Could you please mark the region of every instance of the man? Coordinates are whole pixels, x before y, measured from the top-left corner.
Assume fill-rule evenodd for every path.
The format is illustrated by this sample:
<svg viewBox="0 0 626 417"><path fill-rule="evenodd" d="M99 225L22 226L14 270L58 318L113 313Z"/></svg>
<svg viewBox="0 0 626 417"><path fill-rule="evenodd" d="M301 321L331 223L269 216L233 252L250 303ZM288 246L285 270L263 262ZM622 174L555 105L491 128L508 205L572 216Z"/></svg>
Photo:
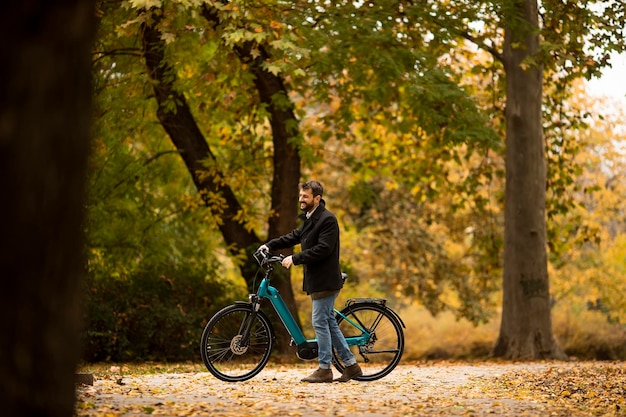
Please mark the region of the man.
<svg viewBox="0 0 626 417"><path fill-rule="evenodd" d="M303 265L304 271L303 290L312 297L312 323L317 339L319 368L309 376L301 380L305 382L321 383L333 381L333 374L331 369L332 349L335 348L345 367L344 371L337 381L344 382L363 374L339 329L333 310L335 301L343 284L339 262L340 247L338 222L335 216L325 208L322 185L316 181L309 181L300 185L299 200L300 208L305 214L298 216L304 220L302 226L285 235L271 240L258 249L263 250L272 250L289 248L301 243L301 252L284 258L282 265L287 269L294 265Z"/></svg>

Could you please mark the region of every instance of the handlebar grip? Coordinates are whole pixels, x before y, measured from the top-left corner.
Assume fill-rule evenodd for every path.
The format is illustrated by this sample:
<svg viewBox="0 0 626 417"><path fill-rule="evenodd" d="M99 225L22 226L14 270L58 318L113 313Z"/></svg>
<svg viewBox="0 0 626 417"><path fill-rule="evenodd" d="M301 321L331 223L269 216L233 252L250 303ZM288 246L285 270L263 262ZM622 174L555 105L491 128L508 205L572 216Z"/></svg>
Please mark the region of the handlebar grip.
<svg viewBox="0 0 626 417"><path fill-rule="evenodd" d="M282 260L286 257L282 254L278 254L280 255L273 256L266 261L270 262L282 262Z"/></svg>

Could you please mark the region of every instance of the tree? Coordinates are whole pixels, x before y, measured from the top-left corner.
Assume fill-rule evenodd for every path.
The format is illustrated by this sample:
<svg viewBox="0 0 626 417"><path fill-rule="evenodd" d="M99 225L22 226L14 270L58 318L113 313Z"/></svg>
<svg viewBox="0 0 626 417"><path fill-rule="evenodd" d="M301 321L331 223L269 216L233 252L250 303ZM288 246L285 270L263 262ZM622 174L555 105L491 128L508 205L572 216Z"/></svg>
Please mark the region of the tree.
<svg viewBox="0 0 626 417"><path fill-rule="evenodd" d="M86 166L90 142L91 94L91 69L89 57L94 27L94 3L81 1L8 3L0 18L0 34L4 40L5 61L0 68L0 186L3 196L0 214L4 224L0 236L0 266L3 288L0 297L0 313L3 318L0 325L0 397L4 414L14 416L73 416L75 374L80 355L80 283L84 272L83 229Z"/></svg>
<svg viewBox="0 0 626 417"><path fill-rule="evenodd" d="M259 235L266 226L269 236L280 235L296 227L298 183L300 179L300 162L297 122L287 98L288 92L282 79L264 68L266 52L259 58L251 48L253 43L225 47L221 35L223 18L214 7L194 10L195 17L175 2L169 2L161 8L144 9L142 4L129 8L122 7L121 1L100 4L103 27L95 57L97 76L115 83L131 78L153 92L145 97L156 103L156 118L178 152L196 188L198 197L208 208L208 226L219 231L225 249L251 292L255 283L257 267L251 255L265 237ZM190 94L180 60L181 56L203 71L203 80L232 77L236 92L241 85L246 94L238 94L237 100L218 98L220 109L207 105L206 96L225 94L235 96L232 91L206 83L206 87ZM278 271L274 284L278 289L299 322L289 271ZM235 66L223 72L213 70L223 64L224 59L230 64L236 55L248 71L241 71ZM138 112L136 105L130 108L110 104L121 120ZM201 52L199 56L180 48L167 47L173 38L180 44L192 45L190 50ZM226 56L199 61L213 47ZM147 80L138 68L128 62L133 59L142 64L147 71ZM149 124L153 110L150 105L142 105L146 113L145 124ZM266 122L271 125L271 151L268 152ZM280 334L281 348L288 345L288 335ZM208 39L210 44L202 51L201 45ZM267 164L267 155L272 157L273 164ZM262 221L259 212L267 215ZM208 62L208 69L201 66ZM221 117L229 111L229 117Z"/></svg>
<svg viewBox="0 0 626 417"><path fill-rule="evenodd" d="M237 256L245 254L246 260L242 263L241 271L250 291L254 293L255 272L257 267L249 265L253 262L251 255L260 243L260 239L242 216L244 209L221 172L216 159L196 122L185 97L174 85L177 78L174 71L165 58L165 42L159 27L163 11L153 7L150 11L143 11L147 23L141 25L142 51L158 104L157 117L178 150L204 202L219 220L217 224L232 255ZM251 43L235 47L237 54L243 62L250 65L261 101L267 108L273 135L274 153L272 196L273 215L269 219L269 236L285 234L295 228L297 184L300 178L300 161L296 146L291 142L298 132L292 108L281 103L287 96L284 84L280 78L263 69L261 64L268 58L265 52L255 58L251 52ZM279 273L275 284L299 324L299 318L288 273ZM216 25L220 22L216 11L205 8L204 15L211 24ZM282 342L278 345L286 349L288 339L286 334L280 333Z"/></svg>
<svg viewBox="0 0 626 417"><path fill-rule="evenodd" d="M606 64L605 51L624 48L624 35L614 30L623 18L623 4L612 3L598 12L590 5L569 8L558 2L543 2L543 21L539 22L540 12L537 0L515 1L503 9L505 34L502 58L506 75L506 159L507 181L505 197L505 237L503 310L500 332L494 351L495 355L510 358L549 358L564 359L565 355L553 340L551 325L551 297L547 268L546 211L555 205L546 203L546 187L549 182L546 175L546 154L553 158L564 153L563 133L555 135L544 134L544 129L562 131L561 127L570 121L560 113L556 124L551 114L542 117L544 75L551 75L549 86L558 92L571 85L572 81L583 76L590 77ZM553 172L553 178L557 178L553 195L560 199L558 177L570 178L571 168L561 163ZM585 44L588 40L593 46L590 51ZM594 59L594 54L600 54L601 59Z"/></svg>
<svg viewBox="0 0 626 417"><path fill-rule="evenodd" d="M553 338L550 309L550 294L547 264L546 223L546 169L542 122L542 101L543 67L539 62L528 64L528 59L537 55L539 51L538 13L536 0L517 1L505 17L506 21L503 61L506 72L506 171L503 294L503 301L500 333L494 351L495 355L511 358L566 358Z"/></svg>
<svg viewBox="0 0 626 417"><path fill-rule="evenodd" d="M492 55L495 61L502 64L503 74L494 75L494 79L505 80L504 93L506 104L504 111L506 172L503 292L503 311L500 334L494 350L495 355L510 358L564 358L562 352L554 342L551 327L549 281L547 270L546 210L550 216L573 208L573 200L563 192L577 169L565 162L576 145L567 144L564 138L564 127L580 124L576 115L572 118L562 109L573 79L596 76L607 63L607 52L624 49L624 3L607 1L600 4L564 4L558 1L541 1L541 10L535 0L518 1L458 2L444 13L434 4L432 14L434 22ZM549 177L546 171L546 156L550 158ZM546 189L549 185L552 197L546 201ZM481 65L479 71L487 69Z"/></svg>
<svg viewBox="0 0 626 417"><path fill-rule="evenodd" d="M342 142L340 147L372 150L349 155L345 165L364 176L393 177L390 181L411 189L412 196L421 201L436 195L446 181L447 164L459 163L497 145L493 132L474 104L437 63L437 48L426 54L419 36L405 34L407 29L390 18L403 13L402 6L367 8L360 5L326 5L322 14L311 4L299 3L291 7L217 2L207 3L201 11L210 27L202 27L190 11L172 7L173 2L160 9L138 10L139 17L131 16L129 22L141 22L143 46L150 82L159 106L158 117L179 150L200 192L223 232L239 222L240 233L222 233L234 257L254 239L241 238L256 232L245 203L250 203L245 192L235 193L236 177L245 178L244 190L252 190L257 173L248 166L241 167L242 174L229 171L221 157L237 136L257 129L254 123L270 125L272 134L272 208L268 216L269 236L281 234L293 228L296 204L286 195L296 190L300 161L309 166L330 153L321 151L330 138ZM489 166L483 163L455 185L468 197L478 187ZM376 173L375 161L380 159L379 150L405 166L394 174L391 169ZM441 287L431 289L422 282L430 279L423 273L419 278L417 295L423 300L440 295ZM242 115L258 117L244 132L229 127ZM455 282L468 302L484 292ZM222 83L192 84L183 78L190 73L210 81L219 79ZM309 140L303 143L295 113L308 122L301 127ZM417 22L424 14L414 7L410 18ZM253 273L241 269L249 286L253 284ZM481 288L493 288L484 282L491 278L489 274L481 274ZM179 51L194 47L195 55L186 57ZM360 40L361 33L371 37L369 44ZM481 317L464 307L461 313ZM372 71L370 60L376 61L376 71ZM232 65L234 55L242 65ZM280 292L289 295L289 284ZM433 302L428 305L436 310L439 303ZM204 61L205 50L211 58ZM411 149L418 142L421 149ZM254 92L260 100L252 100Z"/></svg>
<svg viewBox="0 0 626 417"><path fill-rule="evenodd" d="M179 139L206 142L195 162L209 151L216 155L201 167L189 165L192 175L208 171L215 179L208 204L226 202L214 212L218 227L223 213L228 224L239 221L248 235L266 226L247 211L250 201L245 192L253 192L258 166L229 165L244 140L248 151L264 146L273 154L273 198L279 195L277 184L288 185L297 169L281 170L279 151L303 164L304 172L317 168L337 184L344 184L347 211L356 225L372 235L373 259L385 254L381 243L392 242L402 249L403 259L401 265L391 265L388 284L405 286L434 312L448 307L476 322L484 319L484 301L497 287L494 279L500 268L500 190L490 194L502 177L502 150L496 134L506 135L506 170L510 170L506 194L506 236L505 309L537 308L527 329L504 334L496 352L508 357L561 355L551 342L547 263L546 217L572 206L561 187L576 173L566 162L571 148L565 145L559 126L573 122L559 107L573 78L595 75L605 62L603 51L624 48L619 34L623 5L613 2L599 15L589 6L547 0L539 11L537 4L521 1L433 2L351 2L309 3L208 2L200 12L185 2L165 2L155 16L144 10L130 20L152 31L145 57L159 58L147 65L160 108L161 120L169 133L190 123L188 115L193 114L194 130L190 136L178 134ZM442 241L428 241L432 230L466 240L452 257ZM266 218L289 222L290 199L281 195ZM466 82L465 71L490 81L479 86ZM460 300L455 306L441 296L451 287ZM526 346L530 334L540 334L538 348ZM424 220L412 233L401 233L416 220ZM521 248L534 254L522 260L517 251ZM517 198L531 189L537 194L524 200ZM451 210L430 208L443 201ZM238 190L231 178L245 178ZM400 199L410 196L409 213ZM271 129L272 145L262 138ZM597 50L585 50L588 40ZM545 186L552 188L547 201ZM138 11L146 4L134 2ZM350 208L353 197L358 204Z"/></svg>

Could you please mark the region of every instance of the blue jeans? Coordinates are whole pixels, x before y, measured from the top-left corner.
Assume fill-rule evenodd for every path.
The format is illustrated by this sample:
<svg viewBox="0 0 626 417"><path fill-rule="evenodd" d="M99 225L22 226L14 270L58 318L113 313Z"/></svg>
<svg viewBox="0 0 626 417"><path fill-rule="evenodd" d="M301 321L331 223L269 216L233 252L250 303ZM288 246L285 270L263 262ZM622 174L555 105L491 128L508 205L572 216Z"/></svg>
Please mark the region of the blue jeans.
<svg viewBox="0 0 626 417"><path fill-rule="evenodd" d="M334 313L334 303L339 293L335 294L321 299L312 300L312 325L315 331L318 345L318 355L319 367L323 369L330 369L332 360L332 349L334 347L345 367L355 364L356 360L349 348L343 335L339 329Z"/></svg>

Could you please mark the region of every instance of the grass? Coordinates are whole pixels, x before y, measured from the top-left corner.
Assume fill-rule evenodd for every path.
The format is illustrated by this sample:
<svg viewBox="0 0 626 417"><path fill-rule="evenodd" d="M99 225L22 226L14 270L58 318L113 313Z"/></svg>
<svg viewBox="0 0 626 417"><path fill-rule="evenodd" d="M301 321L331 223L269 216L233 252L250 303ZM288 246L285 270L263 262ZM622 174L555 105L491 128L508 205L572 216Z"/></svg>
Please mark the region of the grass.
<svg viewBox="0 0 626 417"><path fill-rule="evenodd" d="M407 327L405 334L406 339L405 358L409 360L440 359L485 359L489 357L499 334L499 317L483 325L475 326L466 320L458 320L450 313L443 313L434 318L420 305L399 312ZM560 347L570 356L586 360L626 360L626 325L610 322L605 315L600 312L561 303L553 308L552 321L555 337Z"/></svg>

